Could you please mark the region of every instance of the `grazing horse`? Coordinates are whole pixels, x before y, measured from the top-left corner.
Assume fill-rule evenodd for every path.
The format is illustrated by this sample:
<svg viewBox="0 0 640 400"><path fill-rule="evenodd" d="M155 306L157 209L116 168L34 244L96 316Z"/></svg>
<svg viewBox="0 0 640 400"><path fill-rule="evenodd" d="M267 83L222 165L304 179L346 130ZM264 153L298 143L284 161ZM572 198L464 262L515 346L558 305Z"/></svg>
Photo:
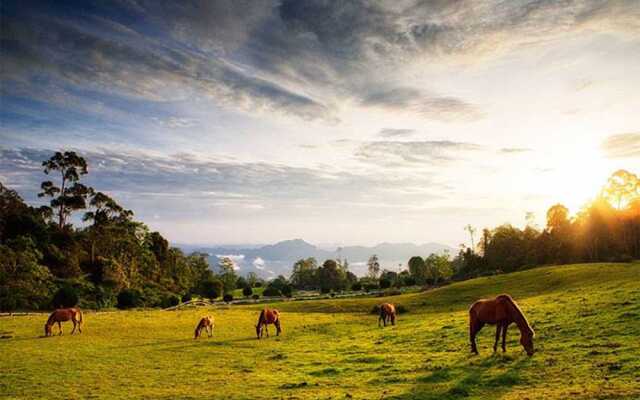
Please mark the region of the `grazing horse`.
<svg viewBox="0 0 640 400"><path fill-rule="evenodd" d="M55 323L57 323L59 328L59 335L62 335L63 333L61 322L72 320L74 326L71 334L74 334L77 328L80 334L82 333L81 326L83 322L83 318L82 313L79 308L68 308L66 309L58 309L51 313L44 327L45 332L45 336L52 336L52 328Z"/></svg>
<svg viewBox="0 0 640 400"><path fill-rule="evenodd" d="M498 296L494 299L485 299L476 301L469 310L470 322L470 333L471 349L473 353L478 354L475 339L477 334L485 324L497 325L494 347L494 353L497 349L500 333L502 333L502 350L506 353L506 337L508 326L514 322L519 329L521 334L520 343L530 357L534 352L533 339L535 334L523 313L511 296L504 294Z"/></svg>
<svg viewBox="0 0 640 400"><path fill-rule="evenodd" d="M256 330L257 338L260 339L264 335L265 330L268 338L269 337L268 326L270 324L274 324L276 328L278 337L282 331L280 321L280 315L278 310L265 308L261 312L256 326Z"/></svg>
<svg viewBox="0 0 640 400"><path fill-rule="evenodd" d="M385 327L389 321L393 325L395 325L396 313L396 309L394 305L389 303L385 303L380 306L380 313L378 321L378 325L380 326L380 322L382 321Z"/></svg>
<svg viewBox="0 0 640 400"><path fill-rule="evenodd" d="M201 318L195 330L195 334L194 339L198 339L201 335L201 333L203 329L207 332L208 336L208 337L212 337L214 325L214 319L213 317L209 315Z"/></svg>

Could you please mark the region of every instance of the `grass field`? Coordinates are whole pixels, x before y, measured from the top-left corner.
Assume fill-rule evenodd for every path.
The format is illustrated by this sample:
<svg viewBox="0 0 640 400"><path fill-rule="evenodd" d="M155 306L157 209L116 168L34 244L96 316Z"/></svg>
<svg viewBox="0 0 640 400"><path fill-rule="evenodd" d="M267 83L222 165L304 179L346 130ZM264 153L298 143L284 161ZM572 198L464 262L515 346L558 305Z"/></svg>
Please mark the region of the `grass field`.
<svg viewBox="0 0 640 400"><path fill-rule="evenodd" d="M450 398L507 399L640 399L640 264L592 264L539 268L521 272L458 283L432 291L392 297L277 303L282 313L284 335L256 341L254 325L259 307L254 305L184 311L145 311L85 313L85 332L80 336L65 335L61 337L41 338L45 315L0 318L0 336L10 336L0 340L0 398L189 399L325 398L446 399ZM536 332L536 354L529 359L518 344L518 330L510 327L506 355L491 353L495 328L486 326L478 338L480 356L470 356L468 343L467 308L474 299L509 292L520 304ZM368 313L373 305L386 300L408 307L395 327L377 328L375 316ZM214 314L216 323L213 339L193 340L193 329L200 315Z"/></svg>

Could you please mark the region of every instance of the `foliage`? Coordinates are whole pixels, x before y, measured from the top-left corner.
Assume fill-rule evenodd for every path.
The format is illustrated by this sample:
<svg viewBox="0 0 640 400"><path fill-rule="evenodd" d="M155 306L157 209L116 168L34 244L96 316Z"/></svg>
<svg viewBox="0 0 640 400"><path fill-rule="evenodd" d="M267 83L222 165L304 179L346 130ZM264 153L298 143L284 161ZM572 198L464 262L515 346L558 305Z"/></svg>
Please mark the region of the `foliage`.
<svg viewBox="0 0 640 400"><path fill-rule="evenodd" d="M391 287L391 280L390 280L387 278L381 278L379 281L379 287L382 289L386 289L390 287Z"/></svg>
<svg viewBox="0 0 640 400"><path fill-rule="evenodd" d="M230 293L226 293L223 297L223 301L227 303L231 303L229 302L233 301L233 295Z"/></svg>
<svg viewBox="0 0 640 400"><path fill-rule="evenodd" d="M214 300L220 296L223 292L223 283L216 279L209 279L201 282L199 290L199 294L209 299Z"/></svg>
<svg viewBox="0 0 640 400"><path fill-rule="evenodd" d="M79 298L77 292L73 287L65 285L59 289L54 295L52 301L52 306L55 308L67 308L74 307L79 303Z"/></svg>
<svg viewBox="0 0 640 400"><path fill-rule="evenodd" d="M263 292L263 296L268 297L277 297L282 296L282 294L280 290L274 287L270 286L268 286Z"/></svg>
<svg viewBox="0 0 640 400"><path fill-rule="evenodd" d="M370 278L375 279L377 279L380 272L380 265L378 257L375 254L371 256L367 262L368 273Z"/></svg>
<svg viewBox="0 0 640 400"><path fill-rule="evenodd" d="M135 289L124 289L118 294L117 299L117 307L120 309L126 309L143 306L142 296L140 291Z"/></svg>
<svg viewBox="0 0 640 400"><path fill-rule="evenodd" d="M243 292L242 292L245 297L250 297L253 293L253 291L251 287L250 286L246 286L243 288Z"/></svg>

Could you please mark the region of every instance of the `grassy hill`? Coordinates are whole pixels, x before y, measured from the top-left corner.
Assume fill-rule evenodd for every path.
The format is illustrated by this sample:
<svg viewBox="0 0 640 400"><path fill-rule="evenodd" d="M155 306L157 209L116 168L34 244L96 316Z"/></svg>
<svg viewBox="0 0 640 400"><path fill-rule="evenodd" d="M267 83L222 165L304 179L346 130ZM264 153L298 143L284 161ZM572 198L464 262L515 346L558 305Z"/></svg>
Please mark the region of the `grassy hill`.
<svg viewBox="0 0 640 400"><path fill-rule="evenodd" d="M549 399L640 398L640 263L572 265L542 268L457 283L433 291L396 296L388 299L375 298L290 302L274 305L283 311L283 336L259 341L254 338L258 306L234 306L220 309L170 312L143 311L87 313L85 334L73 337L68 335L45 339L39 338L46 315L0 318L0 353L0 398L46 398L52 396L64 398L247 398L340 398L441 399L454 398ZM510 327L506 355L491 353L495 328L486 326L478 337L480 356L470 356L468 343L467 308L475 299L508 292L518 301L536 331L536 354L529 359L519 345L517 328ZM386 300L406 306L409 312L400 316L398 326L378 329L376 316L368 314L373 305ZM212 339L192 340L193 330L200 315L213 313L217 325Z"/></svg>

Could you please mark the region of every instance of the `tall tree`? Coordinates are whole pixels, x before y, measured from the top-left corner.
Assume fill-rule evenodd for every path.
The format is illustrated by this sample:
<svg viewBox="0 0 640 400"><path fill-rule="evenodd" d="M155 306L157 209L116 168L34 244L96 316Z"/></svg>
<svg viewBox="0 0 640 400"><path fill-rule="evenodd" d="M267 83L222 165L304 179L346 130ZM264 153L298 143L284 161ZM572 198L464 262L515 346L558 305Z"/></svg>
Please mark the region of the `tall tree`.
<svg viewBox="0 0 640 400"><path fill-rule="evenodd" d="M40 197L46 196L51 197L50 206L55 211L58 217L58 225L61 230L66 224L67 219L74 211L86 208L86 198L93 193L93 189L84 185L79 182L80 176L88 173L87 163L84 158L71 151L63 152L57 152L48 160L43 162L44 172L47 175L55 171L59 172L60 176L60 186L56 186L52 181L46 181L42 182L41 187L42 192L37 195Z"/></svg>
<svg viewBox="0 0 640 400"><path fill-rule="evenodd" d="M469 232L470 237L471 241L471 247L472 251L475 251L474 235L476 231L476 229L471 225L469 224L465 226L465 230Z"/></svg>
<svg viewBox="0 0 640 400"><path fill-rule="evenodd" d="M408 263L409 272L416 282L420 284L424 283L426 278L426 271L425 262L423 258L419 256L411 257Z"/></svg>
<svg viewBox="0 0 640 400"><path fill-rule="evenodd" d="M230 293L236 288L237 276L235 272L236 266L234 262L231 258L227 257L223 257L219 262L218 266L220 270L220 275L219 277L223 284L225 294Z"/></svg>
<svg viewBox="0 0 640 400"><path fill-rule="evenodd" d="M378 278L380 271L380 265L379 261L378 256L374 254L369 259L367 263L368 269L368 273L371 278L376 279Z"/></svg>

